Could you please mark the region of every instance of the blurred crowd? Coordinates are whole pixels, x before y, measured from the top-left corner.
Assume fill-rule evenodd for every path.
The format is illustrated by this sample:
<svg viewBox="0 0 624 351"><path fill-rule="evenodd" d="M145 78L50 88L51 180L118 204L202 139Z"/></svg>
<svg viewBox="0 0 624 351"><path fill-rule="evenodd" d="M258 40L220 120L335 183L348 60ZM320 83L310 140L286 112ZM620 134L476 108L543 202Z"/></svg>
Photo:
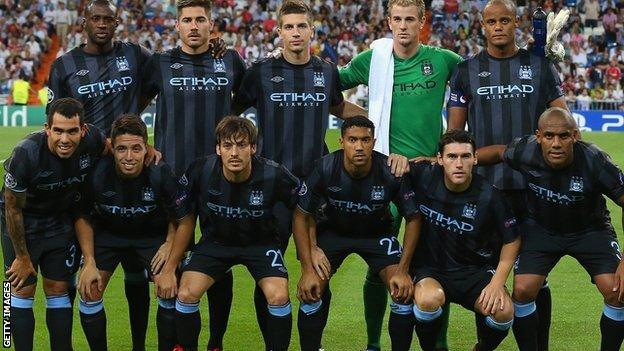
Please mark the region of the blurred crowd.
<svg viewBox="0 0 624 351"><path fill-rule="evenodd" d="M566 50L566 59L558 65L568 100L574 109L605 108L624 108L621 103L624 98L622 71L624 67L624 0L517 0L520 21L517 36L518 45L526 46L532 35L531 16L539 4L548 12L559 11L564 5L571 9L570 18L560 37ZM50 48L50 34L56 32L61 40L59 56L83 42L85 37L79 21L85 0L35 0L0 0L0 44L0 80L0 94L9 92L13 80L20 78L31 79L39 64L42 54ZM391 37L384 14L385 0L312 0L315 13L314 24L317 32L312 45L313 53L341 65L345 64L377 38ZM276 12L281 0L214 0L213 7L216 33L249 64L264 56L278 45ZM450 49L467 59L482 50L485 45L479 19L485 0L425 0L429 13L429 44ZM165 51L178 45L178 38L175 32L175 0L119 0L121 23L117 31L117 39L141 44L153 51ZM348 97L353 100L362 99L367 92L361 88L349 92Z"/></svg>

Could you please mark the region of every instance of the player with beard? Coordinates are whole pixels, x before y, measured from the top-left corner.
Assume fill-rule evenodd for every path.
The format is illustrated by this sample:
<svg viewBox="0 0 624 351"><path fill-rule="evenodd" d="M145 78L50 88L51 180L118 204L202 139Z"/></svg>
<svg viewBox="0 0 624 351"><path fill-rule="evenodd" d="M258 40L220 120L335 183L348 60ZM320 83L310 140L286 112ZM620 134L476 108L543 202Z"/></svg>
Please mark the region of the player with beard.
<svg viewBox="0 0 624 351"><path fill-rule="evenodd" d="M154 54L147 64L148 75L144 76L144 98L150 100L157 94L156 106L155 147L163 153L163 158L172 168L179 177L195 159L215 152L215 128L219 121L230 112L232 95L238 88L245 70L244 62L236 51L228 50L218 58L211 52L210 32L214 24L211 13L211 2L207 0L180 0L176 3L177 13L176 29L180 37L181 45L169 51ZM229 271L208 293L210 316L210 338L208 342L208 350L221 349L232 300L233 275ZM159 311L162 318L173 321L174 309L160 306Z"/></svg>
<svg viewBox="0 0 624 351"><path fill-rule="evenodd" d="M546 110L539 118L536 134L518 138L507 146L496 145L483 148L478 161L489 164L502 161L522 174L527 181L526 200L527 215L523 223L524 239L515 267L513 295L515 309L514 332L520 350L539 350L538 337L538 315L535 300L546 276L563 256L569 255L575 258L591 276L592 281L603 296L604 306L600 327L602 336L600 350L611 351L620 350L624 337L624 263L603 194L624 209L624 174L603 151L594 145L579 140L579 132L575 121L567 109L554 107Z"/></svg>
<svg viewBox="0 0 624 351"><path fill-rule="evenodd" d="M69 282L77 269L80 259L76 244L74 228L70 213L75 204L79 185L83 183L97 158L105 152L105 137L96 127L83 123L84 111L81 103L71 98L60 98L48 105L47 119L44 130L30 134L19 143L4 164L6 174L0 202L0 217L2 228L2 247L7 280L11 283L10 324L15 351L32 351L35 325L33 307L38 271L43 277L43 288L46 299L46 322L50 336L50 349L55 350L71 350L73 312L68 292Z"/></svg>

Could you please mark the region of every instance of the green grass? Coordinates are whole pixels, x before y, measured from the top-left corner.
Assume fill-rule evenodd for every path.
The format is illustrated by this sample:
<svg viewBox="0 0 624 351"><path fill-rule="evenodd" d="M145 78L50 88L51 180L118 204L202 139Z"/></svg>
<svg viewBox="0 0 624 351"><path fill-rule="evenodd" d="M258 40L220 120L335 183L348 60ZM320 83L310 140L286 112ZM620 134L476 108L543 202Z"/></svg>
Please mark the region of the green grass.
<svg viewBox="0 0 624 351"><path fill-rule="evenodd" d="M590 282L589 277L575 260L565 257L553 271L549 279L553 295L553 315L551 331L551 350L570 350L597 349L599 344L599 321L603 304L597 289ZM329 322L324 335L324 344L328 350L360 350L365 346L366 340L361 288L366 270L363 260L353 255L342 266L332 281L333 296ZM260 334L256 322L252 298L254 285L250 275L238 266L235 271L234 301L225 343L226 350L258 350L263 348ZM127 310L122 283L123 274L117 270L104 296L108 321L109 349L114 350L129 350L131 345ZM474 320L472 314L455 305L452 310L449 338L453 350L469 350L475 342ZM583 138L597 144L611 155L617 164L624 165L624 150L621 146L624 134L612 133L585 133ZM14 128L0 127L0 160L7 158L15 144L26 134L37 128ZM36 350L48 350L48 335L45 326L44 298L40 288L36 299ZM294 247L292 243L285 257L290 271L291 298L295 298L294 289L300 274L299 266L294 256ZM147 344L149 350L156 350L155 299L152 299ZM74 317L74 344L76 350L89 350L80 326L77 308ZM621 210L609 201L609 205L616 230L622 243ZM200 344L204 347L207 340L208 316L205 298L202 302L202 332ZM337 148L338 131L329 131L327 138L330 148ZM513 350L517 348L511 334L501 346L500 350ZM295 322L290 349L298 350L298 339ZM382 342L384 349L389 349L389 339L385 331Z"/></svg>

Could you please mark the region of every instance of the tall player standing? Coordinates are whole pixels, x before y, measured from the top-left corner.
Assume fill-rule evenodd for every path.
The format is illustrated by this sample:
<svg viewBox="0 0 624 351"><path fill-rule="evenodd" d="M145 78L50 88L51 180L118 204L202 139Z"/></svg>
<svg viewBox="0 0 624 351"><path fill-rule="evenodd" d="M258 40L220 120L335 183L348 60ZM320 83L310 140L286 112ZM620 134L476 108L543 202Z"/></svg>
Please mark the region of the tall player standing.
<svg viewBox="0 0 624 351"><path fill-rule="evenodd" d="M11 284L11 330L16 351L32 351L35 325L33 307L38 271L43 275L43 288L46 299L46 322L50 336L50 349L55 350L71 350L73 312L68 292L69 284L80 262L77 249L73 224L69 212L75 203L79 185L84 182L96 159L105 152L105 137L97 128L83 123L84 111L81 103L72 98L61 98L48 105L47 119L44 130L30 134L17 145L4 165L6 173L2 194L0 200L3 256L7 279Z"/></svg>
<svg viewBox="0 0 624 351"><path fill-rule="evenodd" d="M537 129L537 119L549 105L567 109L557 72L552 64L545 58L537 56L517 46L515 32L518 26L517 8L514 2L509 0L490 0L483 10L482 26L488 43L487 48L476 56L459 64L451 79L451 94L449 102L449 129L464 129L467 121L469 131L474 135L477 148L495 144L508 144L513 138L531 134ZM517 216L522 217L526 214L523 177L520 173L503 164L476 168L477 173L483 175L499 189L503 190ZM551 300L549 286L545 284L537 299L540 327L540 350L547 350L550 321Z"/></svg>
<svg viewBox="0 0 624 351"><path fill-rule="evenodd" d="M158 93L156 104L155 147L163 153L163 158L179 177L186 169L195 159L215 152L215 128L220 119L230 113L232 94L237 90L245 70L244 62L236 51L228 49L221 58L215 58L210 50L211 45L209 38L213 23L211 12L211 2L207 0L180 0L176 3L177 13L176 29L180 35L181 46L163 53L155 53L149 61L146 70L149 74L145 75L143 86L144 91L143 98L149 101ZM229 271L208 293L210 312L210 338L207 349L221 349L229 315L232 298L232 275ZM158 312L161 317L172 321L174 309L160 306Z"/></svg>
<svg viewBox="0 0 624 351"><path fill-rule="evenodd" d="M425 5L423 0L390 0L387 5L389 26L393 34L392 51L394 65L393 88L389 120L389 128L378 128L378 133L385 131L385 135L377 135L378 143L375 150L382 150L383 139L387 140L388 152L403 155L410 159L423 156L434 156L442 130L442 112L446 87L452 72L458 63L462 60L460 56L448 50L422 44L419 38L421 29L425 24ZM364 283L364 301L369 350L378 350L387 297L385 286L379 279L378 275L369 272ZM374 52L383 48L375 48L357 55L345 68L340 69L340 80L342 89L349 89L360 84L372 85L377 80L386 78L379 76L379 72L371 68ZM438 345L441 349L447 349L446 327L441 333ZM392 206L395 221L394 232L398 234L401 224L401 218ZM448 308L444 308L445 319L448 326ZM375 99L371 97L369 101L369 111Z"/></svg>
<svg viewBox="0 0 624 351"><path fill-rule="evenodd" d="M85 109L85 121L94 124L108 135L114 120L123 113L140 113L144 106L140 106L140 82L145 73L145 65L150 55L146 49L138 45L113 41L115 30L119 22L116 16L116 9L110 0L92 0L85 6L85 17L81 20L86 35L86 44L80 45L58 58L54 63L50 72L48 98L49 102L62 97L72 97L82 102ZM134 256L127 256L122 261L125 294L128 301L133 347L135 351L145 350L145 339L148 322L150 297L146 272ZM75 287L71 287L70 292L72 302L75 295Z"/></svg>

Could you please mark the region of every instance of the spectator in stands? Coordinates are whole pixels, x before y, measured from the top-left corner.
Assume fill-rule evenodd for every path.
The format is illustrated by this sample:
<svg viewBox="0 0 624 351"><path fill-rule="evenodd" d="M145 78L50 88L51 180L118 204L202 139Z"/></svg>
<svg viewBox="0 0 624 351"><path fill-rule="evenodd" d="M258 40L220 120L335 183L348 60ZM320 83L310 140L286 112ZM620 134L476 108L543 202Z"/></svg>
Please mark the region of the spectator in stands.
<svg viewBox="0 0 624 351"><path fill-rule="evenodd" d="M581 67L583 67L587 66L588 60L588 58L584 48L578 45L576 45L572 44L572 50L570 55L571 57L572 62Z"/></svg>
<svg viewBox="0 0 624 351"><path fill-rule="evenodd" d="M592 99L589 95L588 91L586 88L581 91L581 95L579 95L576 99L576 103L577 109L582 110L589 110Z"/></svg>
<svg viewBox="0 0 624 351"><path fill-rule="evenodd" d="M620 82L622 79L622 72L620 67L619 66L617 59L614 58L610 60L609 67L606 69L605 76L607 83L615 84L616 82Z"/></svg>
<svg viewBox="0 0 624 351"><path fill-rule="evenodd" d="M604 100L605 98L605 91L603 88L601 83L595 83L594 88L591 90L590 95L593 100Z"/></svg>
<svg viewBox="0 0 624 351"><path fill-rule="evenodd" d="M24 73L20 73L17 79L14 80L12 88L12 96L13 104L18 105L26 105L28 102L29 93L31 89L28 81L28 77Z"/></svg>
<svg viewBox="0 0 624 351"><path fill-rule="evenodd" d="M65 1L58 1L58 9L54 12L53 21L57 34L62 45L67 44L67 35L69 31L69 27L72 23L70 11L65 7Z"/></svg>
<svg viewBox="0 0 624 351"><path fill-rule="evenodd" d="M600 12L600 5L597 0L586 0L584 3L583 10L585 14L585 27L593 28L597 26Z"/></svg>
<svg viewBox="0 0 624 351"><path fill-rule="evenodd" d="M612 43L616 42L617 37L616 32L617 30L616 25L618 20L618 16L614 13L614 8L608 7L606 11L602 18L603 25L605 32L605 39L607 43Z"/></svg>

